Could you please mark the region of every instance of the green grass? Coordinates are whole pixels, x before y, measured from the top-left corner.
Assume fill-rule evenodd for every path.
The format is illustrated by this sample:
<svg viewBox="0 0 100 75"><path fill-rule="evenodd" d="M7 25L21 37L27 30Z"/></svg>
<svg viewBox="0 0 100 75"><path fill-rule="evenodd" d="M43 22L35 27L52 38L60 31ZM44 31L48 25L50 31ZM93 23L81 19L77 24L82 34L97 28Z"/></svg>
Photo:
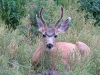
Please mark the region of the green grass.
<svg viewBox="0 0 100 75"><path fill-rule="evenodd" d="M78 41L81 41L85 43L90 47L91 51L90 55L86 59L82 59L82 61L78 62L74 62L73 67L72 65L72 70L68 72L63 71L64 69L64 65L60 65L58 64L56 65L61 74L62 75L100 75L100 27L93 27L92 23L95 21L91 20L90 19L85 22L85 18L84 17L85 13L84 12L80 12L80 13L76 11L78 7L78 4L76 3L72 5L66 10L65 8L65 10L63 20L63 21L68 17L70 16L72 19L71 25L70 26L67 32L63 34L60 34L57 39L59 41L71 42L74 43ZM12 32L6 29L4 24L1 20L0 23L0 75L27 75L29 71L29 69L31 65L31 59L32 55L36 49L41 43L42 42L41 37L41 36L33 38L36 39L36 42L32 42L30 38L25 37L25 35L19 35L19 33L20 29L15 29L17 30L13 31ZM52 13L56 16L53 17L53 19L57 19L59 16L60 15L55 13L59 11L59 10L60 9L56 10ZM27 22L25 17L25 19L22 20L24 25ZM27 30L26 34L29 35L28 31ZM9 53L13 51L15 51L15 53ZM41 69L42 68L38 69L41 70ZM10 63L10 68L9 66ZM13 68L12 66L13 63ZM47 60L46 61L47 63Z"/></svg>

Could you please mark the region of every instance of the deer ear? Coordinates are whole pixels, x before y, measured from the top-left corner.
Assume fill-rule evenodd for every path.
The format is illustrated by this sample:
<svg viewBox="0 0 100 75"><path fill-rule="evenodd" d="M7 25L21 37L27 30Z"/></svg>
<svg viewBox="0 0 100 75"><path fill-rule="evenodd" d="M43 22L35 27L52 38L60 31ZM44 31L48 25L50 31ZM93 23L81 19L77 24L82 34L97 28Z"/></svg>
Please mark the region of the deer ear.
<svg viewBox="0 0 100 75"><path fill-rule="evenodd" d="M43 23L37 16L36 14L36 18L38 26L38 30L41 32L42 32L44 28L44 24Z"/></svg>
<svg viewBox="0 0 100 75"><path fill-rule="evenodd" d="M71 19L69 16L67 20L66 20L61 24L57 26L58 33L65 32L69 27L69 26Z"/></svg>

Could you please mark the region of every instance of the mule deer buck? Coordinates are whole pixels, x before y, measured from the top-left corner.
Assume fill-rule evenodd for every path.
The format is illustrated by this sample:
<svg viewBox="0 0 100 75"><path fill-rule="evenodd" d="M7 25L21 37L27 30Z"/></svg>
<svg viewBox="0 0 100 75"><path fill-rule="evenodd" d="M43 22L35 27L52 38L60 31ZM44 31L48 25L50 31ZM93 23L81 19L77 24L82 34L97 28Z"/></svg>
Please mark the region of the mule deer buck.
<svg viewBox="0 0 100 75"><path fill-rule="evenodd" d="M61 7L61 13L60 17L53 27L51 28L47 27L46 21L45 23L43 16L42 15L43 6L40 10L40 15L41 21L37 16L36 14L36 18L39 29L39 31L42 33L43 37L43 42L37 49L34 53L32 57L32 61L33 65L36 63L41 56L42 52L48 53L50 57L51 56L58 53L56 52L59 51L62 57L61 60L61 62L58 61L58 63L62 63L66 66L67 65L68 67L67 59L69 58L67 58L72 52L73 54L75 50L77 50L76 53L77 51L79 55L81 55L81 51L85 51L83 52L87 55L90 51L90 49L85 43L78 41L80 42L76 42L76 44L69 43L65 42L56 42L56 39L59 33L66 32L64 31L68 30L71 19L69 16L68 19L66 19L63 23L59 24L59 23L63 16L63 7ZM55 55L52 59L51 64L52 67L55 68L55 65L56 57Z"/></svg>

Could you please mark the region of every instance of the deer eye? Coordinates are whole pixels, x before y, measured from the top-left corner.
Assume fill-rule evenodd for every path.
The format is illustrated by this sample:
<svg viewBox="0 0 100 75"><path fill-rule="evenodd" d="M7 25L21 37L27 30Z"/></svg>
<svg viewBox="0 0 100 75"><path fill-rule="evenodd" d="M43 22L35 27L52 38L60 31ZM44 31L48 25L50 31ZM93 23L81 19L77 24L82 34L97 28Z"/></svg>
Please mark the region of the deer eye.
<svg viewBox="0 0 100 75"><path fill-rule="evenodd" d="M47 36L43 34L43 37L45 37Z"/></svg>
<svg viewBox="0 0 100 75"><path fill-rule="evenodd" d="M57 38L57 35L53 36L56 38Z"/></svg>

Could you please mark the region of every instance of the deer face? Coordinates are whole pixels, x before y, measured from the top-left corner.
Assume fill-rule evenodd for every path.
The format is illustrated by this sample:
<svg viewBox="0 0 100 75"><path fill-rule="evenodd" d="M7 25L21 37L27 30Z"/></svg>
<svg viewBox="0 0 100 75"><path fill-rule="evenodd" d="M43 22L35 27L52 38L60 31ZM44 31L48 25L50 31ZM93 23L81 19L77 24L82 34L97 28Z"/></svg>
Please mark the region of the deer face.
<svg viewBox="0 0 100 75"><path fill-rule="evenodd" d="M45 45L46 49L44 50L49 51L53 50L54 45L56 41L57 35L62 32L64 32L68 29L71 19L69 16L68 19L63 22L64 23L59 24L59 23L63 16L63 7L61 7L61 15L57 22L55 23L54 27L50 28L48 28L42 16L42 14L43 6L40 11L40 15L41 21L37 16L36 14L36 18L39 29L39 31L43 34L43 38L44 42L42 43Z"/></svg>
<svg viewBox="0 0 100 75"><path fill-rule="evenodd" d="M53 50L53 47L55 43L57 35L55 32L56 31L52 28L47 28L45 32L44 34L43 32L43 37L44 43L46 47L46 51L50 51Z"/></svg>

